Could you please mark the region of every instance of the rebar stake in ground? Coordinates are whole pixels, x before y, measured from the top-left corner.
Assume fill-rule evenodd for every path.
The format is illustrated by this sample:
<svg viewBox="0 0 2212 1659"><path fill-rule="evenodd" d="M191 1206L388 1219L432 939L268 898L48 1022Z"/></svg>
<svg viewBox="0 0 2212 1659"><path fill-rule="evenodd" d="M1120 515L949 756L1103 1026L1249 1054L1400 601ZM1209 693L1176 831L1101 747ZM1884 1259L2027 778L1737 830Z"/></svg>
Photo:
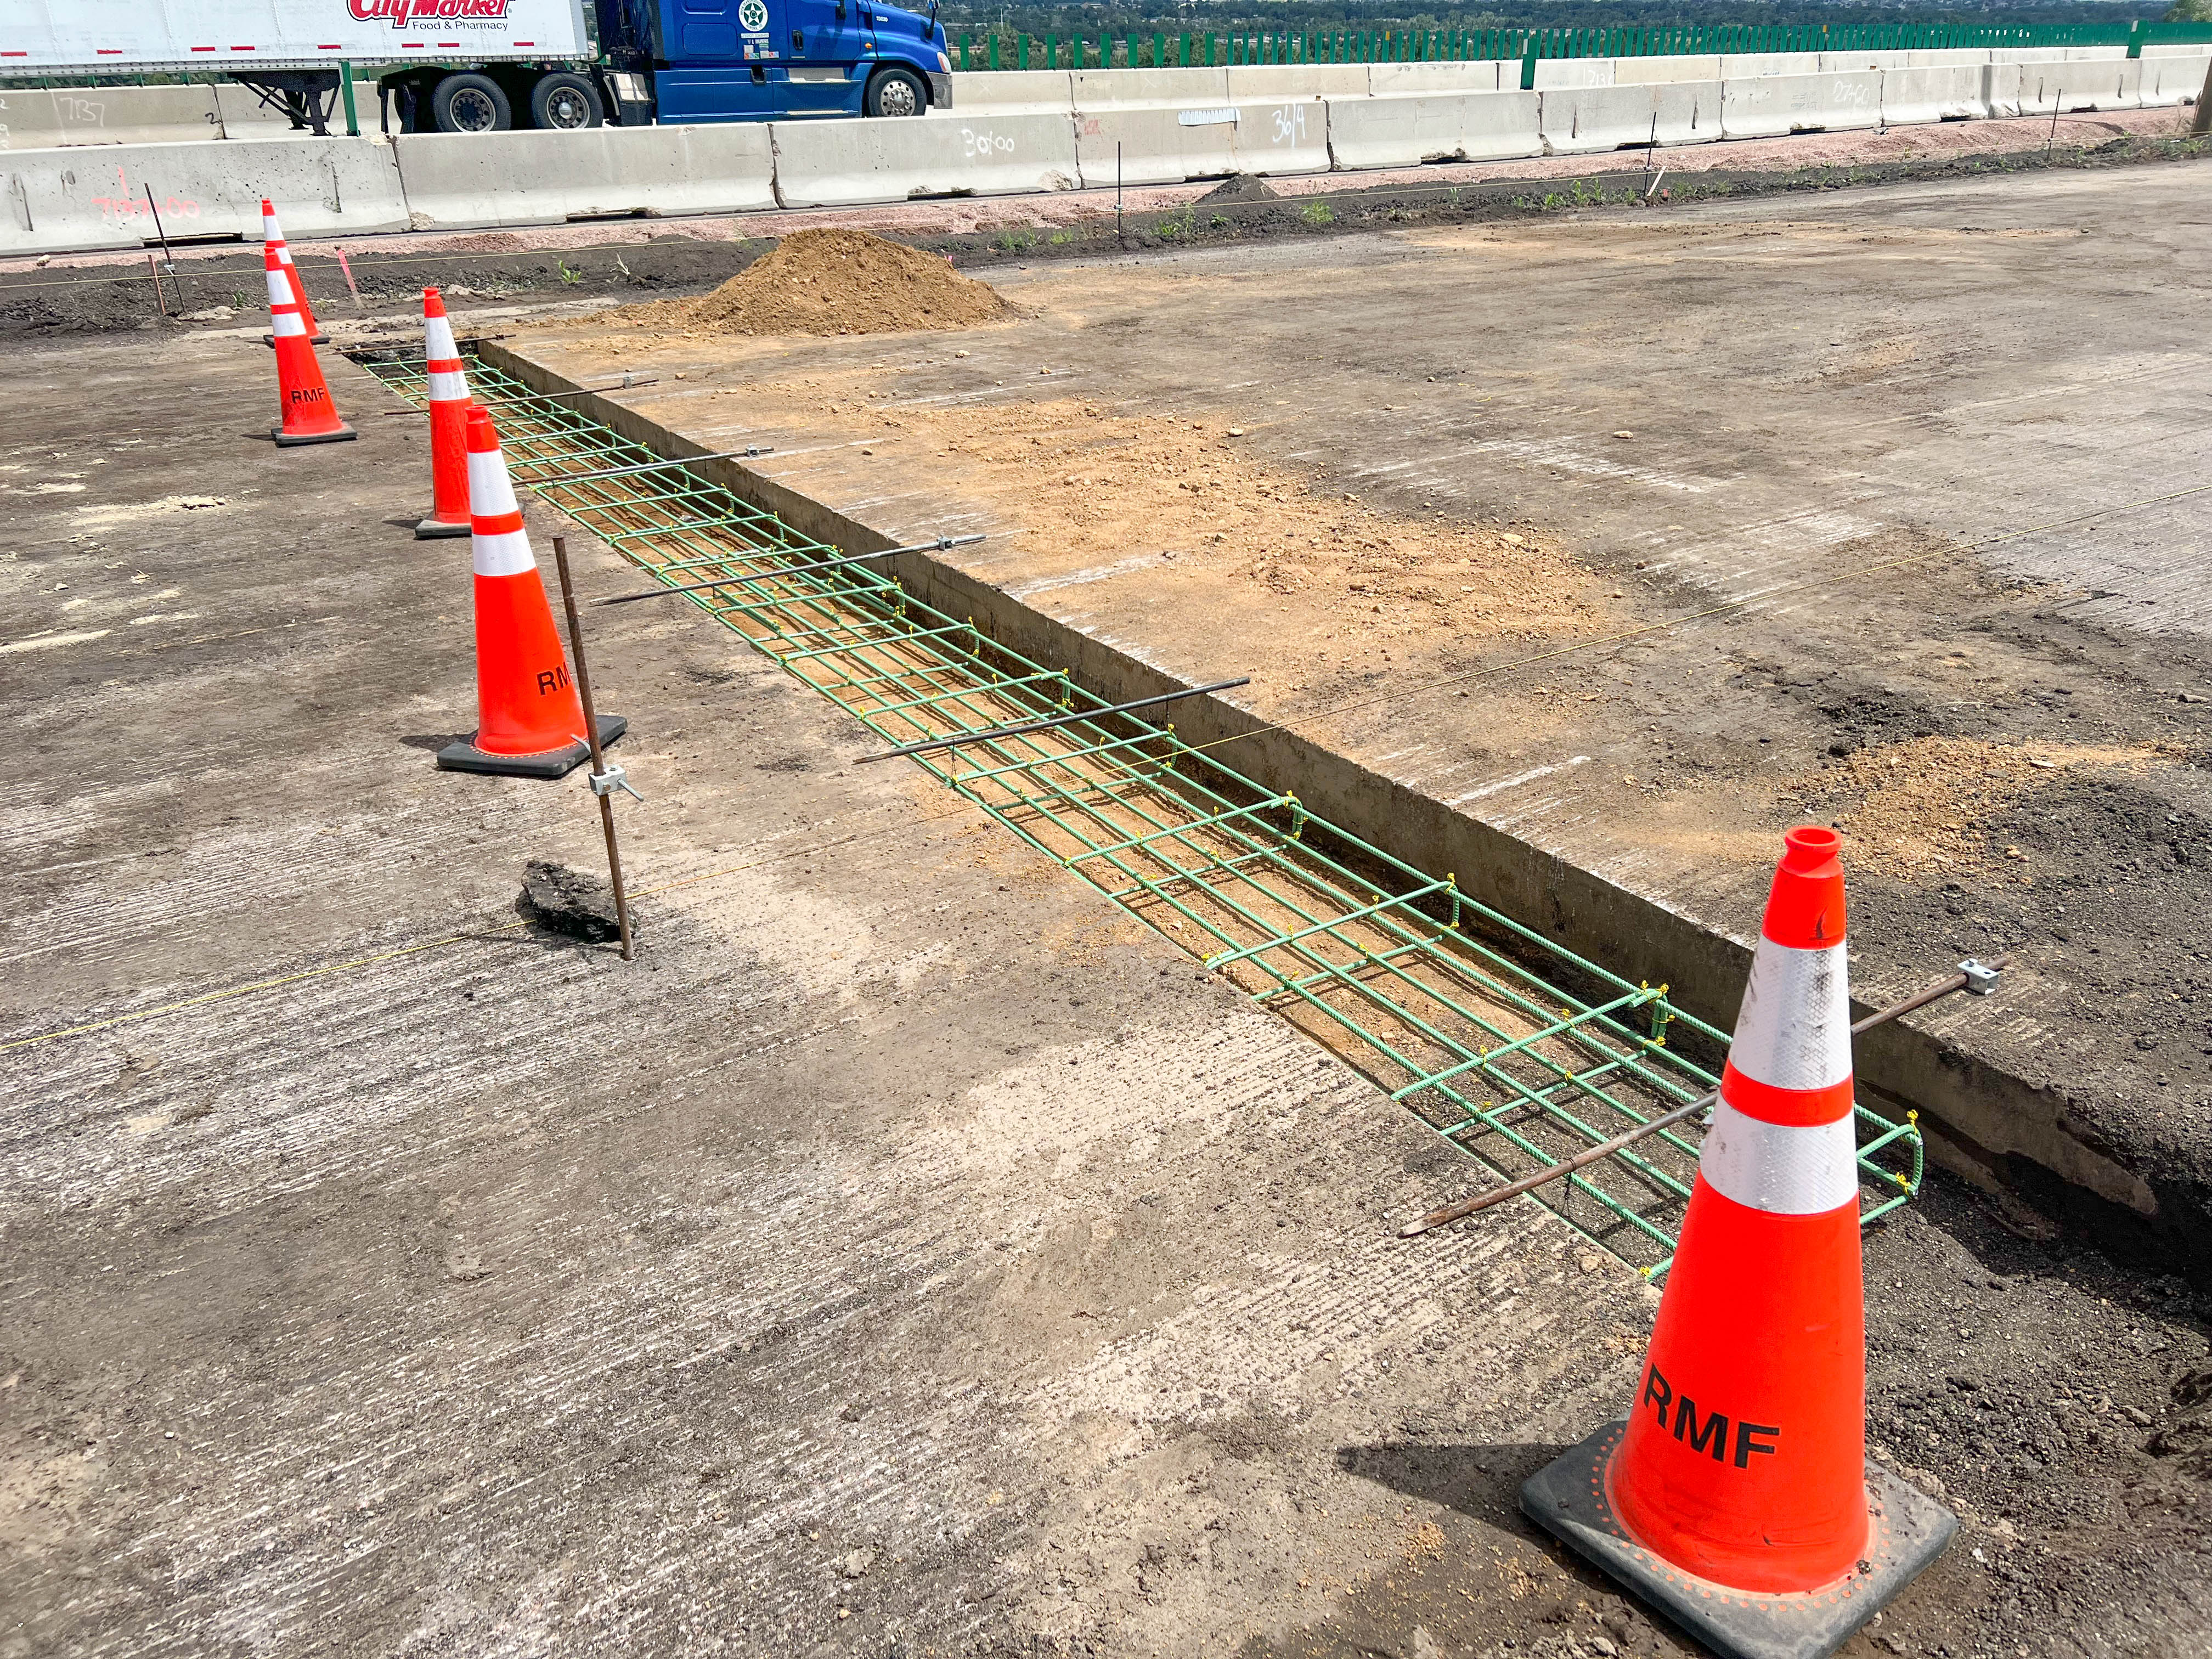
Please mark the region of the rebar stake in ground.
<svg viewBox="0 0 2212 1659"><path fill-rule="evenodd" d="M611 797L616 787L629 791L620 768L611 770L605 764L563 536L554 536L552 543L568 627L568 636L590 753L592 788L598 799L609 861L611 880L619 930L621 958L633 960L633 944Z"/></svg>

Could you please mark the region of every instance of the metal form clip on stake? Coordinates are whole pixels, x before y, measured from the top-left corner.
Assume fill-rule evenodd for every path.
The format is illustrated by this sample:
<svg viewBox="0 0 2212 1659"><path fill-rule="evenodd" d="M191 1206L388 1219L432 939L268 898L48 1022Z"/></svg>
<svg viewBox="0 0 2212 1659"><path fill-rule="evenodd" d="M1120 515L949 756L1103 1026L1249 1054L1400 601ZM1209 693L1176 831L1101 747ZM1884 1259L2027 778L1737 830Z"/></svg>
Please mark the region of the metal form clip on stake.
<svg viewBox="0 0 2212 1659"><path fill-rule="evenodd" d="M587 778L594 795L605 797L618 788L642 803L645 799L628 782L624 769L618 765L607 765L602 769L592 771Z"/></svg>

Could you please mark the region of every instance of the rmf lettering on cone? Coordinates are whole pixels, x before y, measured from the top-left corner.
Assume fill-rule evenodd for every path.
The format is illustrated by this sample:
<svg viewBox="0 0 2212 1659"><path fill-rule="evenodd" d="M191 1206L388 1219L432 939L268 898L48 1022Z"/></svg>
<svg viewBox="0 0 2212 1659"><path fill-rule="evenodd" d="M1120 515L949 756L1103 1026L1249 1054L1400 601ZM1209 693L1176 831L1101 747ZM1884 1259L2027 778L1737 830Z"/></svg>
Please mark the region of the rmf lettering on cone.
<svg viewBox="0 0 2212 1659"><path fill-rule="evenodd" d="M1787 831L1695 1181L1629 1416L1602 1428L1524 1484L1520 1500L1528 1515L1726 1659L1825 1659L1940 1553L1957 1528L1947 1510L1866 1459L1864 1317L1844 886L1839 835L1808 825Z"/></svg>

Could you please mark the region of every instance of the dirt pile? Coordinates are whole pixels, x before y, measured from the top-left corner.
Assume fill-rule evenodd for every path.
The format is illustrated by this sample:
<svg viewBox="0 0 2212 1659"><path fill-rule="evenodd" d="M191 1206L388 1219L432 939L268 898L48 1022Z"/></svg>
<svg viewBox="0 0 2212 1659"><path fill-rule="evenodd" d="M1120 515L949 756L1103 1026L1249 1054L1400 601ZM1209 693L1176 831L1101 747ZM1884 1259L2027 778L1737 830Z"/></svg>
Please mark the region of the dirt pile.
<svg viewBox="0 0 2212 1659"><path fill-rule="evenodd" d="M748 268L702 297L672 305L661 318L700 332L736 335L844 335L963 327L1000 320L1016 313L988 285L957 273L945 259L860 230L817 229L794 233Z"/></svg>
<svg viewBox="0 0 2212 1659"><path fill-rule="evenodd" d="M1279 194L1257 176L1237 173L1196 200L1195 206L1205 206L1217 204L1280 200Z"/></svg>

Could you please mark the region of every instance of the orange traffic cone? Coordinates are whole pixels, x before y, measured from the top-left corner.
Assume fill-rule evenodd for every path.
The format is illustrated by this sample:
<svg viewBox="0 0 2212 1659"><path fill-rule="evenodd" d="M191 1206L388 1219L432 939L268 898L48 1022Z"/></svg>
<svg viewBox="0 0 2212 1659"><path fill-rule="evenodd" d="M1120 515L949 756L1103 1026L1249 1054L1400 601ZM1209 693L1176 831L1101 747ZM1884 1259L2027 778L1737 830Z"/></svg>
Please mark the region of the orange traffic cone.
<svg viewBox="0 0 2212 1659"><path fill-rule="evenodd" d="M467 465L471 517L480 727L469 739L448 744L435 757L441 769L541 778L559 778L588 757L582 709L552 617L492 420L487 412L472 405L466 411ZM621 716L600 715L598 732L603 747L623 734L628 722Z"/></svg>
<svg viewBox="0 0 2212 1659"><path fill-rule="evenodd" d="M439 289L425 288L423 300L434 499L433 513L415 526L417 539L471 534L470 504L466 413L471 402L464 368Z"/></svg>
<svg viewBox="0 0 2212 1659"><path fill-rule="evenodd" d="M1627 1422L1609 1425L1524 1484L1521 1501L1528 1514L1718 1652L1741 1659L1814 1659L1832 1652L1940 1553L1957 1526L1948 1510L1865 1460L1864 1325L1843 874L1835 831L1808 826L1789 831L1638 1390Z"/></svg>
<svg viewBox="0 0 2212 1659"><path fill-rule="evenodd" d="M261 204L264 247L273 247L285 273L311 343L319 345L329 343L329 337L320 331L309 303L303 283L283 238L271 202L264 197ZM265 343L273 344L273 335Z"/></svg>
<svg viewBox="0 0 2212 1659"><path fill-rule="evenodd" d="M281 424L272 429L272 437L280 447L349 441L358 434L338 418L289 281L278 259L276 249L271 245L264 247L264 264L280 388Z"/></svg>

